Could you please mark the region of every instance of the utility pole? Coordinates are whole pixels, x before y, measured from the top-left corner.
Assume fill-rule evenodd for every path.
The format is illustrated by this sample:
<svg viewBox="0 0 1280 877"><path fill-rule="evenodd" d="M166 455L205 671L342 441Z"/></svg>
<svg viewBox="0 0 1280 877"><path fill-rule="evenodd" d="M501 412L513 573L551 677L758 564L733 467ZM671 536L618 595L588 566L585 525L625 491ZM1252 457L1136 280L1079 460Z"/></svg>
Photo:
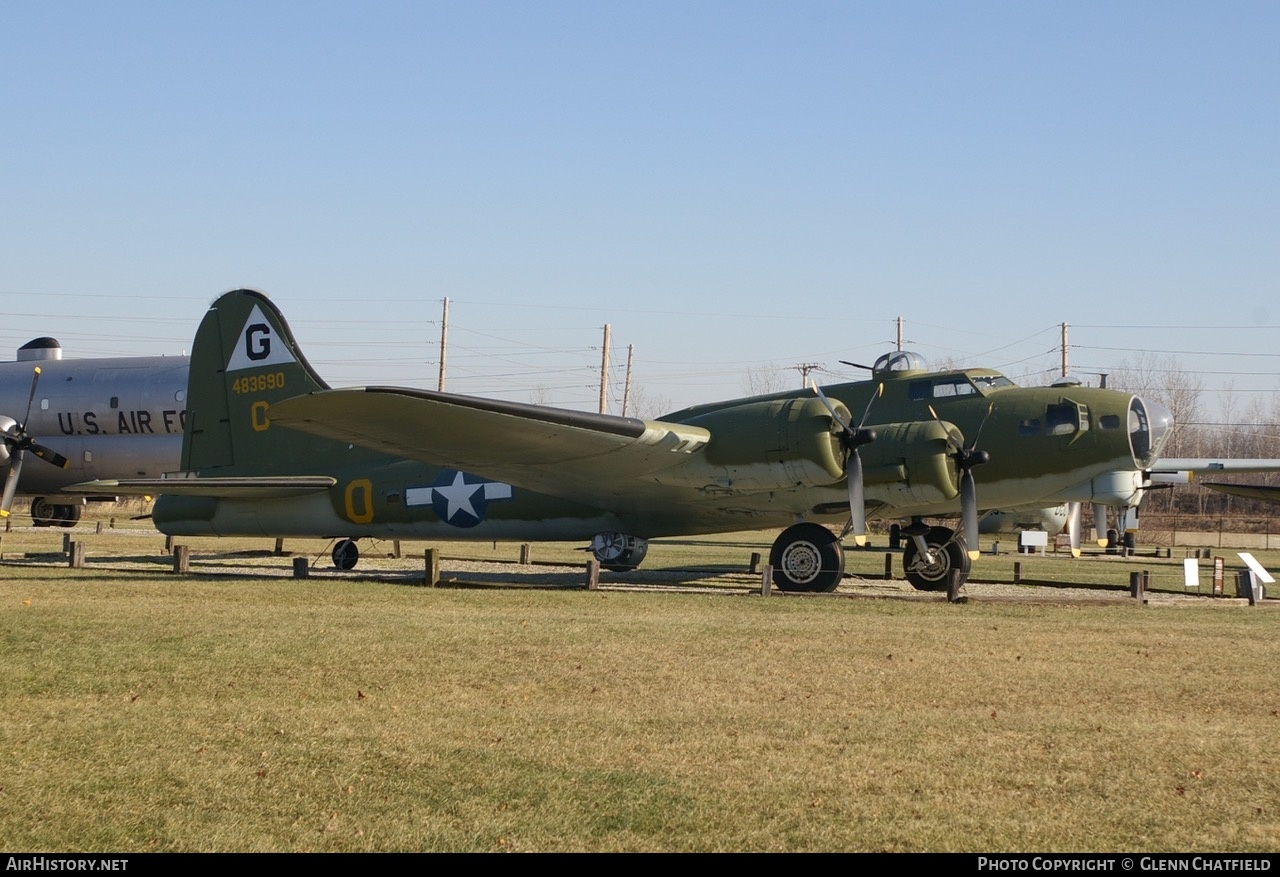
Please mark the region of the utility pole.
<svg viewBox="0 0 1280 877"><path fill-rule="evenodd" d="M605 324L603 328L602 360L601 367L600 384L599 413L607 413L608 369L610 341L611 328L609 324Z"/></svg>
<svg viewBox="0 0 1280 877"><path fill-rule="evenodd" d="M792 367L801 372L802 379L801 386L803 388L807 386L809 373L822 367L820 363L806 363L804 364L798 364Z"/></svg>
<svg viewBox="0 0 1280 877"><path fill-rule="evenodd" d="M1068 360L1068 324L1064 321L1061 325L1061 376L1066 377L1069 369Z"/></svg>
<svg viewBox="0 0 1280 877"><path fill-rule="evenodd" d="M440 356L439 364L438 391L444 391L445 387L446 362L447 352L447 340L448 320L449 300L446 296L443 301L443 313L441 327Z"/></svg>
<svg viewBox="0 0 1280 877"><path fill-rule="evenodd" d="M632 380L632 370L634 350L634 344L628 344L628 351L622 407L621 413L624 417L628 415L629 398L631 390Z"/></svg>
<svg viewBox="0 0 1280 877"><path fill-rule="evenodd" d="M898 352L903 350L904 336L904 320L902 317L898 317L896 321L897 327L896 348Z"/></svg>

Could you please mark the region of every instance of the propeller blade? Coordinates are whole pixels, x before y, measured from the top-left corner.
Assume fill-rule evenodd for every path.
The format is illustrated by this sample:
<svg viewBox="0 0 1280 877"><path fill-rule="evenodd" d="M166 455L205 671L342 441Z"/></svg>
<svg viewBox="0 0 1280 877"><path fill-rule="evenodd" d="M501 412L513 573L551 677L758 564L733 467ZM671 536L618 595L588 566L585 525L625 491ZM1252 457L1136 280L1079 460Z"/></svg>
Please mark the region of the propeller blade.
<svg viewBox="0 0 1280 877"><path fill-rule="evenodd" d="M982 431L994 410L994 402L990 402L986 413L983 418L975 435L969 446L970 450L976 448Z"/></svg>
<svg viewBox="0 0 1280 877"><path fill-rule="evenodd" d="M867 540L867 536L862 462L858 449L854 448L846 465L846 469L851 520L850 525L855 543L858 547L865 546Z"/></svg>
<svg viewBox="0 0 1280 877"><path fill-rule="evenodd" d="M1108 514L1106 505L1098 503L1093 503L1093 513L1095 537L1096 542L1099 547L1106 547L1107 543L1107 520Z"/></svg>
<svg viewBox="0 0 1280 877"><path fill-rule="evenodd" d="M814 380L810 379L810 386L829 413L834 421L840 425L846 432L850 430L850 424L843 419L838 413L820 388Z"/></svg>
<svg viewBox="0 0 1280 877"><path fill-rule="evenodd" d="M970 559L977 559L980 554L978 547L979 534L978 529L979 525L977 507L976 484L970 467L965 467L963 471L960 484L960 493L962 512L963 529Z"/></svg>
<svg viewBox="0 0 1280 877"><path fill-rule="evenodd" d="M10 466L4 482L3 494L0 498L0 517L8 517L16 491L24 457L24 450L18 449L13 452Z"/></svg>
<svg viewBox="0 0 1280 877"><path fill-rule="evenodd" d="M1082 523L1082 504L1078 502L1068 503L1068 514L1067 525L1071 546L1072 557L1081 557L1080 547Z"/></svg>
<svg viewBox="0 0 1280 877"><path fill-rule="evenodd" d="M34 442L30 442L30 448L36 456L52 464L59 468L67 468L69 463L68 459L52 449Z"/></svg>
<svg viewBox="0 0 1280 877"><path fill-rule="evenodd" d="M849 431L849 439L852 444L851 455L847 468L848 472L851 518L851 525L857 545L862 546L866 544L866 528L863 471L859 448L863 444L874 441L876 437L874 431L865 428L872 406L883 395L884 385L882 381L869 399L857 429Z"/></svg>
<svg viewBox="0 0 1280 877"><path fill-rule="evenodd" d="M872 405L882 396L884 389L884 384L882 381L877 387L876 391L870 398L864 411L862 418L859 423L859 430L864 427L869 416Z"/></svg>
<svg viewBox="0 0 1280 877"><path fill-rule="evenodd" d="M34 367L33 379L31 384L27 406L20 428L25 434L26 425L29 420L31 410L41 370L39 367Z"/></svg>
<svg viewBox="0 0 1280 877"><path fill-rule="evenodd" d="M60 468L67 468L69 461L64 456L50 448L36 443L27 430L26 424L29 420L41 372L39 367L35 366L23 422L13 423L2 434L3 442L9 446L12 463L6 475L3 495L0 498L0 516L8 516L13 498L16 493L18 477L20 471L25 450L29 449L38 457ZM6 416L5 421L12 420Z"/></svg>
<svg viewBox="0 0 1280 877"><path fill-rule="evenodd" d="M859 427L855 429L836 410L816 382L811 380L810 386L833 419L842 429L842 444L846 452L845 468L850 510L849 532L853 534L855 544L861 547L867 542L863 469L859 451L860 446L876 439L874 431L863 428L872 403L883 390L883 383L869 402Z"/></svg>
<svg viewBox="0 0 1280 877"><path fill-rule="evenodd" d="M976 439L966 448L962 443L963 437L956 433L948 436L948 445L956 450L951 454L961 475L959 483L962 519L962 526L970 559L976 559L980 556L979 543L976 483L972 474L972 467L989 462L989 453L976 449ZM925 405L935 421L942 423L941 419L932 405ZM985 416L978 430L978 435L986 421ZM992 412L993 405L988 408L987 417Z"/></svg>

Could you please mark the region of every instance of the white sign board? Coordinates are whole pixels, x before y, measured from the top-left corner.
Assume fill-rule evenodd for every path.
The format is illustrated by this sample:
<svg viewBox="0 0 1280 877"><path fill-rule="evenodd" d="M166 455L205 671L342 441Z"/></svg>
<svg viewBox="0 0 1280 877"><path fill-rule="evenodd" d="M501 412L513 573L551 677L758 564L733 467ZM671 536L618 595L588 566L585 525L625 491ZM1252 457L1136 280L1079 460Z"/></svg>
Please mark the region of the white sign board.
<svg viewBox="0 0 1280 877"><path fill-rule="evenodd" d="M1276 581L1259 562L1249 553L1240 552L1238 556L1249 568L1259 580L1266 584L1270 584Z"/></svg>
<svg viewBox="0 0 1280 877"><path fill-rule="evenodd" d="M1184 586L1187 588L1194 588L1198 589L1199 585L1198 572L1198 563L1196 558L1184 558Z"/></svg>

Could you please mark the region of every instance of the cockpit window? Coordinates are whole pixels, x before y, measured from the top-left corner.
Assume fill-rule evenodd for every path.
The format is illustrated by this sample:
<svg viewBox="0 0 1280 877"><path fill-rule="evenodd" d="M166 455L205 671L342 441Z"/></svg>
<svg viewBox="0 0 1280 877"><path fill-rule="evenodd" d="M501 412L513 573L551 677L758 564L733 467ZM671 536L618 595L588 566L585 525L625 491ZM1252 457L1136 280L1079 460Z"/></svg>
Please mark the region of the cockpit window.
<svg viewBox="0 0 1280 877"><path fill-rule="evenodd" d="M1104 430L1112 430L1119 429L1121 424L1120 416L1112 414L1113 415L1103 415L1098 420L1099 427Z"/></svg>
<svg viewBox="0 0 1280 877"><path fill-rule="evenodd" d="M934 382L932 388L932 394L934 398L945 398L971 395L977 393L976 389L968 379L963 377L940 379Z"/></svg>
<svg viewBox="0 0 1280 877"><path fill-rule="evenodd" d="M909 395L912 401L923 401L929 399L953 398L978 394L984 394L989 390L1016 386L1013 382L1001 375L970 376L958 374L930 380L915 381L910 384Z"/></svg>
<svg viewBox="0 0 1280 877"><path fill-rule="evenodd" d="M971 379L980 391L984 391L994 389L999 389L1016 386L1013 381L1002 375L989 375L985 376L972 376Z"/></svg>

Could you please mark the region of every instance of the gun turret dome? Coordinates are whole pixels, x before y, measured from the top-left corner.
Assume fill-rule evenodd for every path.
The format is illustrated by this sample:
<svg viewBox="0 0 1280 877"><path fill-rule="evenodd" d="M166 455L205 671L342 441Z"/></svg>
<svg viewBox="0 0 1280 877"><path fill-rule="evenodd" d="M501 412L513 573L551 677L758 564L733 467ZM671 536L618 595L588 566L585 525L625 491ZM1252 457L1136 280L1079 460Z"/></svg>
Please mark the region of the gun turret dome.
<svg viewBox="0 0 1280 877"><path fill-rule="evenodd" d="M878 358L873 365L872 371L874 377L897 375L905 372L928 371L927 361L920 355L911 351L896 350Z"/></svg>
<svg viewBox="0 0 1280 877"><path fill-rule="evenodd" d="M28 342L17 350L17 361L39 361L62 360L62 346L55 338L44 336Z"/></svg>

